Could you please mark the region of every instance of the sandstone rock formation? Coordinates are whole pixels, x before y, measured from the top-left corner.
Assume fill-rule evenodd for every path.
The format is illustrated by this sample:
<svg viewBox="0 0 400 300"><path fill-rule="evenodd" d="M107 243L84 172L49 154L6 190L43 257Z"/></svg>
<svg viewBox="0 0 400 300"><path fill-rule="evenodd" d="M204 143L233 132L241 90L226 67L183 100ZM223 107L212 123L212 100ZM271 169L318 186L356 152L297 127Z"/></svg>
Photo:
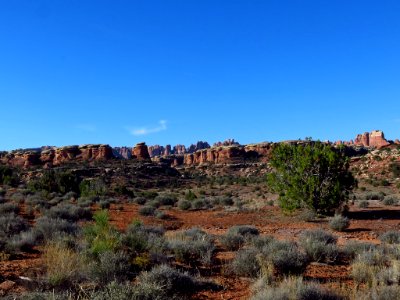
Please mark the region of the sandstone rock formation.
<svg viewBox="0 0 400 300"><path fill-rule="evenodd" d="M115 157L113 156L112 148L108 145L85 145L79 146L75 145L73 146L69 146L57 148L46 149L42 151L12 151L0 157L2 163L20 167L28 167L38 165L52 166L53 165L59 165L66 162L73 161L107 160Z"/></svg>
<svg viewBox="0 0 400 300"><path fill-rule="evenodd" d="M150 157L147 145L143 142L142 142L140 143L139 143L133 148L132 153L132 158L134 158L140 161L150 160Z"/></svg>
<svg viewBox="0 0 400 300"><path fill-rule="evenodd" d="M178 155L184 155L186 152L186 147L183 145L179 145L179 144L173 147L173 154Z"/></svg>
<svg viewBox="0 0 400 300"><path fill-rule="evenodd" d="M199 141L195 144L190 145L188 149L187 148L187 153L193 153L199 150L201 150L205 149L210 148L210 146L207 142L201 141Z"/></svg>
<svg viewBox="0 0 400 300"><path fill-rule="evenodd" d="M132 148L128 147L114 147L113 149L113 153L114 157L121 159L130 159L132 156Z"/></svg>
<svg viewBox="0 0 400 300"><path fill-rule="evenodd" d="M370 133L366 132L363 134L358 134L355 140L354 139L354 144L357 146L371 147L376 148L381 148L390 145L390 143L385 139L384 134L381 130L375 130Z"/></svg>
<svg viewBox="0 0 400 300"><path fill-rule="evenodd" d="M229 139L227 140L226 140L222 142L217 142L213 144L213 147L229 146L236 145L234 146L238 146L241 144L237 142L233 139Z"/></svg>

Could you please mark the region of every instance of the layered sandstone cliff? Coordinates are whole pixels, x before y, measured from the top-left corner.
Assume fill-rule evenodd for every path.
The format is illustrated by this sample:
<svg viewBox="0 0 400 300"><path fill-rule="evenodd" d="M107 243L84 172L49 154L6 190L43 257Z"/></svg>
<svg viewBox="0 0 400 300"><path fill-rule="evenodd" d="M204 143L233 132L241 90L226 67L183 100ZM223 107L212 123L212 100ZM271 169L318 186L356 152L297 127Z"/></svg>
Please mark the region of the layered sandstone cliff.
<svg viewBox="0 0 400 300"><path fill-rule="evenodd" d="M358 146L370 147L377 148L381 148L390 145L390 143L386 140L383 132L379 130L375 130L370 133L366 132L363 134L358 134L355 140L354 139L354 144Z"/></svg>

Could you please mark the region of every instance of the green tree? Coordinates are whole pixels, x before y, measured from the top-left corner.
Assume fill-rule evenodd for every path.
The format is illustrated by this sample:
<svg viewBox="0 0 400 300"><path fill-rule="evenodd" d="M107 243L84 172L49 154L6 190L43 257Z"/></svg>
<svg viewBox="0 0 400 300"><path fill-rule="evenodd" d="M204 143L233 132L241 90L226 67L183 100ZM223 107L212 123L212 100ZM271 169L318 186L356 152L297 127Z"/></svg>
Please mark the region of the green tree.
<svg viewBox="0 0 400 300"><path fill-rule="evenodd" d="M320 213L327 214L331 213L348 199L350 192L357 183L349 170L349 161L342 148L335 148L325 143L307 140L305 143L291 144L281 143L275 145L272 152L270 163L274 170L268 177L268 181L272 189L279 194L280 205L282 209L289 212L299 208L306 207Z"/></svg>

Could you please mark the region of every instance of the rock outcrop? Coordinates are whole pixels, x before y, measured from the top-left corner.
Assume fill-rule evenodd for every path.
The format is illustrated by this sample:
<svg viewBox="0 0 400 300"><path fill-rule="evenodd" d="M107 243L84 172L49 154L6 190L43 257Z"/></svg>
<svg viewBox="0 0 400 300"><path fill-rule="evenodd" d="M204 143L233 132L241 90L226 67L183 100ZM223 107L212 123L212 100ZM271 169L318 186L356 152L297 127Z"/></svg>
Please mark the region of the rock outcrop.
<svg viewBox="0 0 400 300"><path fill-rule="evenodd" d="M259 144L255 144L244 146L236 146L238 145L230 146L214 147L207 149L200 150L193 153L189 153L184 155L184 165L189 166L199 165L208 163L213 164L229 164L250 162L259 161L267 161L272 148L272 144L268 143L263 143Z"/></svg>
<svg viewBox="0 0 400 300"><path fill-rule="evenodd" d="M20 167L28 167L38 165L50 166L57 165L72 161L82 161L105 160L114 158L112 148L108 145L95 145L92 144L88 145L76 146L78 145L56 148L56 147L39 151L41 150L33 151L30 150L26 151L15 151L9 152L1 157L0 156L0 161L5 164Z"/></svg>
<svg viewBox="0 0 400 300"><path fill-rule="evenodd" d="M188 147L190 148L187 148L187 152L185 153L193 153L197 151L210 148L210 146L207 142L201 141L199 141L195 144L193 144Z"/></svg>
<svg viewBox="0 0 400 300"><path fill-rule="evenodd" d="M143 161L150 160L150 157L147 145L143 142L139 143L133 148L132 153L132 158L134 158L140 161Z"/></svg>
<svg viewBox="0 0 400 300"><path fill-rule="evenodd" d="M227 140L226 140L222 142L217 142L213 144L213 147L230 146L234 146L232 145L238 146L241 144L237 142L233 139L229 139Z"/></svg>
<svg viewBox="0 0 400 300"><path fill-rule="evenodd" d="M132 156L132 148L130 147L114 147L113 150L113 154L116 158L123 159L130 159Z"/></svg>
<svg viewBox="0 0 400 300"><path fill-rule="evenodd" d="M380 148L390 145L390 143L385 139L384 134L381 130L375 130L370 133L366 132L363 134L358 134L355 140L354 141L354 145L359 146L367 147Z"/></svg>

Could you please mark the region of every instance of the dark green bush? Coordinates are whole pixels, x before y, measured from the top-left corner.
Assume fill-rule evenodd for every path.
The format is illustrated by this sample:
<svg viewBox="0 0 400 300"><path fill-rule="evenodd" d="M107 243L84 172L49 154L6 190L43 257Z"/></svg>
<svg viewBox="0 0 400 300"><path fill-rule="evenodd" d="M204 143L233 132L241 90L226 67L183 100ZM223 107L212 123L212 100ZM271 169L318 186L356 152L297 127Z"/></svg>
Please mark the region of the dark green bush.
<svg viewBox="0 0 400 300"><path fill-rule="evenodd" d="M273 147L269 163L276 170L268 175L269 187L279 194L279 199L280 205L284 210L289 211L306 207L320 213L331 213L340 206L347 200L352 189L356 186L356 182L352 174L349 170L349 159L345 154L342 148L337 149L328 144L317 141L308 141L307 143L295 144L278 143Z"/></svg>
<svg viewBox="0 0 400 300"><path fill-rule="evenodd" d="M105 182L100 178L92 178L90 179L84 179L79 185L79 187L80 195L84 197L97 196L103 196L106 194L107 190L107 186Z"/></svg>
<svg viewBox="0 0 400 300"><path fill-rule="evenodd" d="M0 184L3 184L13 186L17 186L19 182L20 181L19 176L15 169L12 168L4 165L0 165Z"/></svg>
<svg viewBox="0 0 400 300"><path fill-rule="evenodd" d="M69 192L74 192L79 193L79 186L81 179L75 174L71 172L67 171L49 170L45 170L41 177L37 177L33 179L31 179L28 185L32 191L46 191L50 193L53 192L65 194Z"/></svg>

